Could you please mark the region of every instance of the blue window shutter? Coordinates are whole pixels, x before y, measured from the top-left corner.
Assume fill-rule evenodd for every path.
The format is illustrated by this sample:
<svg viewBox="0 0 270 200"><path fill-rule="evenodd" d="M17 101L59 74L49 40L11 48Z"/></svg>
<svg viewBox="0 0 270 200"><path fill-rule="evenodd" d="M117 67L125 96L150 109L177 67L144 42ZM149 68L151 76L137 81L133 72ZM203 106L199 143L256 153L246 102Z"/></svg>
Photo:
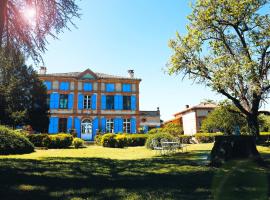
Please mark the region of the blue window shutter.
<svg viewBox="0 0 270 200"><path fill-rule="evenodd" d="M60 90L66 91L69 90L69 82L61 82L60 85Z"/></svg>
<svg viewBox="0 0 270 200"><path fill-rule="evenodd" d="M60 96L59 93L54 93L54 108L57 109L59 108L59 100Z"/></svg>
<svg viewBox="0 0 270 200"><path fill-rule="evenodd" d="M93 99L91 99L92 103L92 110L96 110L96 104L97 100L96 102L97 96L96 94L93 94L91 98Z"/></svg>
<svg viewBox="0 0 270 200"><path fill-rule="evenodd" d="M115 85L110 83L107 83L106 86L106 92L114 92L115 88Z"/></svg>
<svg viewBox="0 0 270 200"><path fill-rule="evenodd" d="M67 131L69 132L72 128L72 122L73 118L72 117L68 117L67 124Z"/></svg>
<svg viewBox="0 0 270 200"><path fill-rule="evenodd" d="M102 110L106 110L106 95L102 95L101 98L101 108Z"/></svg>
<svg viewBox="0 0 270 200"><path fill-rule="evenodd" d="M98 129L98 118L96 117L93 121L92 132L92 136L91 140L94 140L96 134Z"/></svg>
<svg viewBox="0 0 270 200"><path fill-rule="evenodd" d="M123 133L123 120L124 119L120 118L118 120L118 131L121 133Z"/></svg>
<svg viewBox="0 0 270 200"><path fill-rule="evenodd" d="M92 91L92 83L84 83L84 91Z"/></svg>
<svg viewBox="0 0 270 200"><path fill-rule="evenodd" d="M104 116L101 120L101 129L102 133L106 133L106 119Z"/></svg>
<svg viewBox="0 0 270 200"><path fill-rule="evenodd" d="M57 117L55 117L54 128L53 126L54 132L54 133L58 133L58 126L59 118Z"/></svg>
<svg viewBox="0 0 270 200"><path fill-rule="evenodd" d="M123 110L123 96L122 95L118 95L120 96L117 98L119 98L118 102L118 106L119 110Z"/></svg>
<svg viewBox="0 0 270 200"><path fill-rule="evenodd" d="M68 97L68 109L73 109L73 101L74 97L73 99L74 95L73 94L69 94Z"/></svg>
<svg viewBox="0 0 270 200"><path fill-rule="evenodd" d="M131 84L123 84L122 87L123 92L131 92Z"/></svg>
<svg viewBox="0 0 270 200"><path fill-rule="evenodd" d="M46 86L47 90L51 90L52 84L50 81L45 81L44 84Z"/></svg>
<svg viewBox="0 0 270 200"><path fill-rule="evenodd" d="M49 122L49 128L48 133L53 133L53 129L54 119L53 117L50 117Z"/></svg>
<svg viewBox="0 0 270 200"><path fill-rule="evenodd" d="M136 110L136 96L132 95L134 96L131 96L131 110Z"/></svg>
<svg viewBox="0 0 270 200"><path fill-rule="evenodd" d="M114 133L118 133L119 131L119 120L120 119L116 118L114 120Z"/></svg>
<svg viewBox="0 0 270 200"><path fill-rule="evenodd" d="M82 94L78 94L78 109L81 110L83 109L83 101L84 95Z"/></svg>
<svg viewBox="0 0 270 200"><path fill-rule="evenodd" d="M51 93L50 96L50 109L53 109L54 107L54 93Z"/></svg>
<svg viewBox="0 0 270 200"><path fill-rule="evenodd" d="M74 120L74 126L76 130L77 134L77 137L80 138L81 138L81 122L80 118L77 118L77 116Z"/></svg>
<svg viewBox="0 0 270 200"><path fill-rule="evenodd" d="M115 110L119 110L119 102L118 104L119 100L119 95L115 95L114 100L114 108Z"/></svg>
<svg viewBox="0 0 270 200"><path fill-rule="evenodd" d="M131 133L136 133L136 118L131 118Z"/></svg>

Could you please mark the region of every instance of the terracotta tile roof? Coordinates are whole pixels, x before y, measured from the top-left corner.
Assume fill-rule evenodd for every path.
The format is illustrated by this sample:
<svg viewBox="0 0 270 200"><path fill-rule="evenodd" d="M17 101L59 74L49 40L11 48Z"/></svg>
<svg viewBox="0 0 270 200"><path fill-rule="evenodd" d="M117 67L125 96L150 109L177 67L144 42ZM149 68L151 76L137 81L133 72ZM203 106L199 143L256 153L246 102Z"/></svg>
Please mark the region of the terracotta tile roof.
<svg viewBox="0 0 270 200"><path fill-rule="evenodd" d="M186 108L186 109L175 114L173 115L176 116L192 110L199 109L213 109L217 107L217 105L213 103L201 103L197 105L192 107Z"/></svg>
<svg viewBox="0 0 270 200"><path fill-rule="evenodd" d="M133 78L126 76L111 75L103 73L100 73L94 72L97 77L101 79L123 79L138 80L142 80L140 79L135 77ZM82 72L70 72L66 73L57 73L43 74L39 76L46 76L63 77L70 77L75 78L79 76Z"/></svg>

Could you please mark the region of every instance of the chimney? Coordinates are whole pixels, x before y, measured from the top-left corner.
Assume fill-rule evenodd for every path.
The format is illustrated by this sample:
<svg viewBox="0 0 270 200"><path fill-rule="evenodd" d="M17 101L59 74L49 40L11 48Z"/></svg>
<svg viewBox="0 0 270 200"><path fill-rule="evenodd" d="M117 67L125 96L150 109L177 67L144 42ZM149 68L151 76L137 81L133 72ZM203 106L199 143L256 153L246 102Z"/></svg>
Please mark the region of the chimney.
<svg viewBox="0 0 270 200"><path fill-rule="evenodd" d="M44 75L45 75L47 71L46 67L42 66L41 65L39 72L39 74Z"/></svg>
<svg viewBox="0 0 270 200"><path fill-rule="evenodd" d="M187 110L189 107L189 105L184 106L186 107Z"/></svg>
<svg viewBox="0 0 270 200"><path fill-rule="evenodd" d="M160 116L160 109L161 108L157 107L157 112Z"/></svg>
<svg viewBox="0 0 270 200"><path fill-rule="evenodd" d="M128 73L130 78L134 78L134 70L128 70Z"/></svg>

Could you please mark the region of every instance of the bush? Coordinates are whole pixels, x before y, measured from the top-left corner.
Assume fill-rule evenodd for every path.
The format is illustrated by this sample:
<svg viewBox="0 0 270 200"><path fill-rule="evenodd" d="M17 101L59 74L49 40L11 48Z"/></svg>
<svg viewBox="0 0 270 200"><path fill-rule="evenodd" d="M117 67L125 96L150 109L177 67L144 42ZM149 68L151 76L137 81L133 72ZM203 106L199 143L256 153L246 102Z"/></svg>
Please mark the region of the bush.
<svg viewBox="0 0 270 200"><path fill-rule="evenodd" d="M27 137L32 144L34 144L35 147L48 147L51 142L51 140L48 134L28 134Z"/></svg>
<svg viewBox="0 0 270 200"><path fill-rule="evenodd" d="M157 133L155 134L149 135L146 141L146 144L145 144L148 149L153 149L152 142L153 139L157 140L159 144L160 142L160 140L164 138L170 140L174 139L174 137L168 133Z"/></svg>
<svg viewBox="0 0 270 200"><path fill-rule="evenodd" d="M215 136L219 136L224 134L220 132L215 132L217 133L199 133L195 134L195 138L197 139L199 143L211 143L215 141Z"/></svg>
<svg viewBox="0 0 270 200"><path fill-rule="evenodd" d="M101 145L104 147L110 147L114 148L116 145L116 134L110 133L106 134L105 133L102 137L101 141Z"/></svg>
<svg viewBox="0 0 270 200"><path fill-rule="evenodd" d="M123 147L128 146L127 140L127 136L124 134L117 134L115 137L116 143L115 141L115 146L113 147L120 148L125 148Z"/></svg>
<svg viewBox="0 0 270 200"><path fill-rule="evenodd" d="M99 134L95 136L95 144L100 146L103 144L101 142L103 135Z"/></svg>
<svg viewBox="0 0 270 200"><path fill-rule="evenodd" d="M153 128L155 129L151 129L150 132L149 130L147 134L152 134L161 133L162 132L162 128Z"/></svg>
<svg viewBox="0 0 270 200"><path fill-rule="evenodd" d="M49 137L51 140L51 141L48 146L48 148L66 148L72 145L73 137L72 135L63 133L59 133L61 134L51 135L49 135Z"/></svg>
<svg viewBox="0 0 270 200"><path fill-rule="evenodd" d="M79 138L74 138L73 140L73 144L76 149L78 148L82 148L84 145L84 140L83 140Z"/></svg>
<svg viewBox="0 0 270 200"><path fill-rule="evenodd" d="M192 142L190 142L193 136L187 135L178 135L177 137L179 138L181 143L185 144L189 144Z"/></svg>
<svg viewBox="0 0 270 200"><path fill-rule="evenodd" d="M0 126L0 155L17 154L21 154L34 152L34 145L24 136L20 134L13 130L3 126Z"/></svg>
<svg viewBox="0 0 270 200"><path fill-rule="evenodd" d="M127 146L144 146L148 137L148 134L128 134L126 135L127 141Z"/></svg>

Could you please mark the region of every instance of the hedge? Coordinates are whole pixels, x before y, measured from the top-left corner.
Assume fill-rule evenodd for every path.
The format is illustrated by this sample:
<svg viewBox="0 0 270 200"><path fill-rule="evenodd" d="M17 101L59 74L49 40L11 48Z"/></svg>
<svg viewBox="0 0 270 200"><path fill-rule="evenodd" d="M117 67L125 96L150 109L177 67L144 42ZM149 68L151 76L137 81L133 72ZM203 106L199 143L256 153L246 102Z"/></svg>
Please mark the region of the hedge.
<svg viewBox="0 0 270 200"><path fill-rule="evenodd" d="M215 136L219 136L224 134L220 132L215 132L217 133L199 133L195 134L195 138L197 139L199 143L213 143L215 140Z"/></svg>
<svg viewBox="0 0 270 200"><path fill-rule="evenodd" d="M67 148L72 145L73 137L72 135L63 133L59 133L59 134L52 135L48 134L30 134L26 137L34 144L35 147L39 147L56 148Z"/></svg>
<svg viewBox="0 0 270 200"><path fill-rule="evenodd" d="M19 133L18 132L6 127L2 126L0 126L0 155L17 154L22 154L34 152L34 146L26 137Z"/></svg>
<svg viewBox="0 0 270 200"><path fill-rule="evenodd" d="M118 148L122 148L130 146L144 146L148 135L144 134L122 134L106 133L108 134L101 135L97 135L95 138L95 143L104 147Z"/></svg>
<svg viewBox="0 0 270 200"><path fill-rule="evenodd" d="M73 140L73 144L76 149L79 148L85 147L84 146L84 140L83 140L79 138L74 138Z"/></svg>

